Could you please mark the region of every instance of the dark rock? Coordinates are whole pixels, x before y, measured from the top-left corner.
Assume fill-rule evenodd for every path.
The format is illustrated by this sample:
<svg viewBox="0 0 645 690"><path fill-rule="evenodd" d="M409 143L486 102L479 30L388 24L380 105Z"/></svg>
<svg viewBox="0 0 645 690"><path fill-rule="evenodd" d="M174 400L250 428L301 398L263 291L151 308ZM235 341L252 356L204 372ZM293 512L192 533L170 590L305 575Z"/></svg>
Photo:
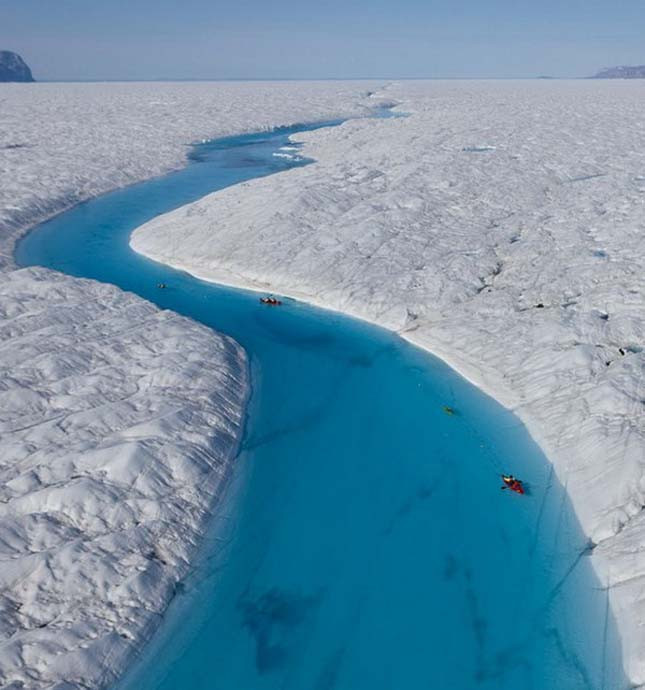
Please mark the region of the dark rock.
<svg viewBox="0 0 645 690"><path fill-rule="evenodd" d="M34 80L30 69L19 55L10 51L0 51L0 82L33 82Z"/></svg>
<svg viewBox="0 0 645 690"><path fill-rule="evenodd" d="M645 65L640 65L636 66L621 66L606 68L600 71L591 78L598 79L630 79L645 78Z"/></svg>

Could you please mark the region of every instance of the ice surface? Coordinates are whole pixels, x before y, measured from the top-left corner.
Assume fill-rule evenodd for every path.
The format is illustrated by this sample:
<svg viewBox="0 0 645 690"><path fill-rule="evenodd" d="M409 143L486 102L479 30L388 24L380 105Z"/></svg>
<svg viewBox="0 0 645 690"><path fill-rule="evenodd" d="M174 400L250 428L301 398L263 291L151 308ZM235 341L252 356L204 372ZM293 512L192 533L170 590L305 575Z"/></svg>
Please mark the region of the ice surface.
<svg viewBox="0 0 645 690"><path fill-rule="evenodd" d="M111 286L71 278L42 269L25 269L0 275L0 687L48 688L53 687L101 687L111 681L139 644L150 635L182 578L236 449L242 424L247 385L245 352L232 340Z"/></svg>
<svg viewBox="0 0 645 690"><path fill-rule="evenodd" d="M232 134L259 131L277 126L362 114L379 102L367 89L376 87L371 82L245 82L241 83L0 84L0 265L10 263L13 239L28 226L80 201L118 187L183 166L191 143Z"/></svg>
<svg viewBox="0 0 645 690"><path fill-rule="evenodd" d="M645 519L645 351L645 133L642 110L643 86L634 82L529 82L437 82L393 84L376 95L399 101L409 118L351 121L339 127L296 135L293 140L306 144L300 153L315 158L317 163L227 189L148 223L135 232L131 245L139 252L210 280L285 293L377 322L436 353L520 415L553 462L560 480L566 485L584 529L596 545L591 558L609 588L623 639L627 671L636 684L645 684Z"/></svg>

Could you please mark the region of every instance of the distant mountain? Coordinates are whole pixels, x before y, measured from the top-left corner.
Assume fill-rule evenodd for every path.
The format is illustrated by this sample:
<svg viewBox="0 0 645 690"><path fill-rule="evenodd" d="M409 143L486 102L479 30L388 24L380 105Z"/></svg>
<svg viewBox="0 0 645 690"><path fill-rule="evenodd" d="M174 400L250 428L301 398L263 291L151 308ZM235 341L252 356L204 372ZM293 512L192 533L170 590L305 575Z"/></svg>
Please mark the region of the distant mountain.
<svg viewBox="0 0 645 690"><path fill-rule="evenodd" d="M10 51L0 51L0 82L33 82L34 80L30 69L19 55Z"/></svg>
<svg viewBox="0 0 645 690"><path fill-rule="evenodd" d="M592 77L595 79L632 79L645 78L645 65L639 65L637 66L621 66L606 68L602 70Z"/></svg>

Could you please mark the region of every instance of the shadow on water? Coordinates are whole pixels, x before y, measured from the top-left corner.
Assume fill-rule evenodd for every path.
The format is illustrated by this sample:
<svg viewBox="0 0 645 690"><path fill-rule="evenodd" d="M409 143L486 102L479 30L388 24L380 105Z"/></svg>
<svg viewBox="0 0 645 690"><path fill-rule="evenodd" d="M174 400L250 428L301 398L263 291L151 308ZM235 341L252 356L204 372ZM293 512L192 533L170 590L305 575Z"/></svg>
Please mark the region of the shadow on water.
<svg viewBox="0 0 645 690"><path fill-rule="evenodd" d="M217 506L191 575L181 584L160 629L119 687L130 689L289 690L473 690L619 689L627 686L621 668L619 642L603 589L589 565L588 543L550 466L518 420L435 358L376 327L288 300L281 309L266 310L253 293L214 286L139 256L128 249L129 234L140 223L223 187L306 163L300 158L275 157L291 133L312 127L297 127L225 139L197 146L186 169L86 202L37 228L17 246L16 259L22 265L40 265L115 284L235 337L251 355L253 387L245 436L225 497ZM531 485L531 495L523 497L500 491L500 472L512 472Z"/></svg>

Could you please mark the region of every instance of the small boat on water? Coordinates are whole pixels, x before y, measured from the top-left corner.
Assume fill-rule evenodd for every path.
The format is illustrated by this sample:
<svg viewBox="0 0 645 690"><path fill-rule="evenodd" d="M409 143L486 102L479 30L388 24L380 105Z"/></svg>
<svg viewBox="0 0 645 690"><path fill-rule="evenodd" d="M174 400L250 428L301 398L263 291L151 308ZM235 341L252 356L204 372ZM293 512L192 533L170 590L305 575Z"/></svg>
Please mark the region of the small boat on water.
<svg viewBox="0 0 645 690"><path fill-rule="evenodd" d="M260 298L260 302L267 305L274 306L278 306L282 305L282 301L281 301L276 298L272 296L266 296Z"/></svg>
<svg viewBox="0 0 645 690"><path fill-rule="evenodd" d="M521 495L525 494L525 490L522 481L516 478L512 475L500 475L505 485L501 487L502 490L509 489L512 491Z"/></svg>

